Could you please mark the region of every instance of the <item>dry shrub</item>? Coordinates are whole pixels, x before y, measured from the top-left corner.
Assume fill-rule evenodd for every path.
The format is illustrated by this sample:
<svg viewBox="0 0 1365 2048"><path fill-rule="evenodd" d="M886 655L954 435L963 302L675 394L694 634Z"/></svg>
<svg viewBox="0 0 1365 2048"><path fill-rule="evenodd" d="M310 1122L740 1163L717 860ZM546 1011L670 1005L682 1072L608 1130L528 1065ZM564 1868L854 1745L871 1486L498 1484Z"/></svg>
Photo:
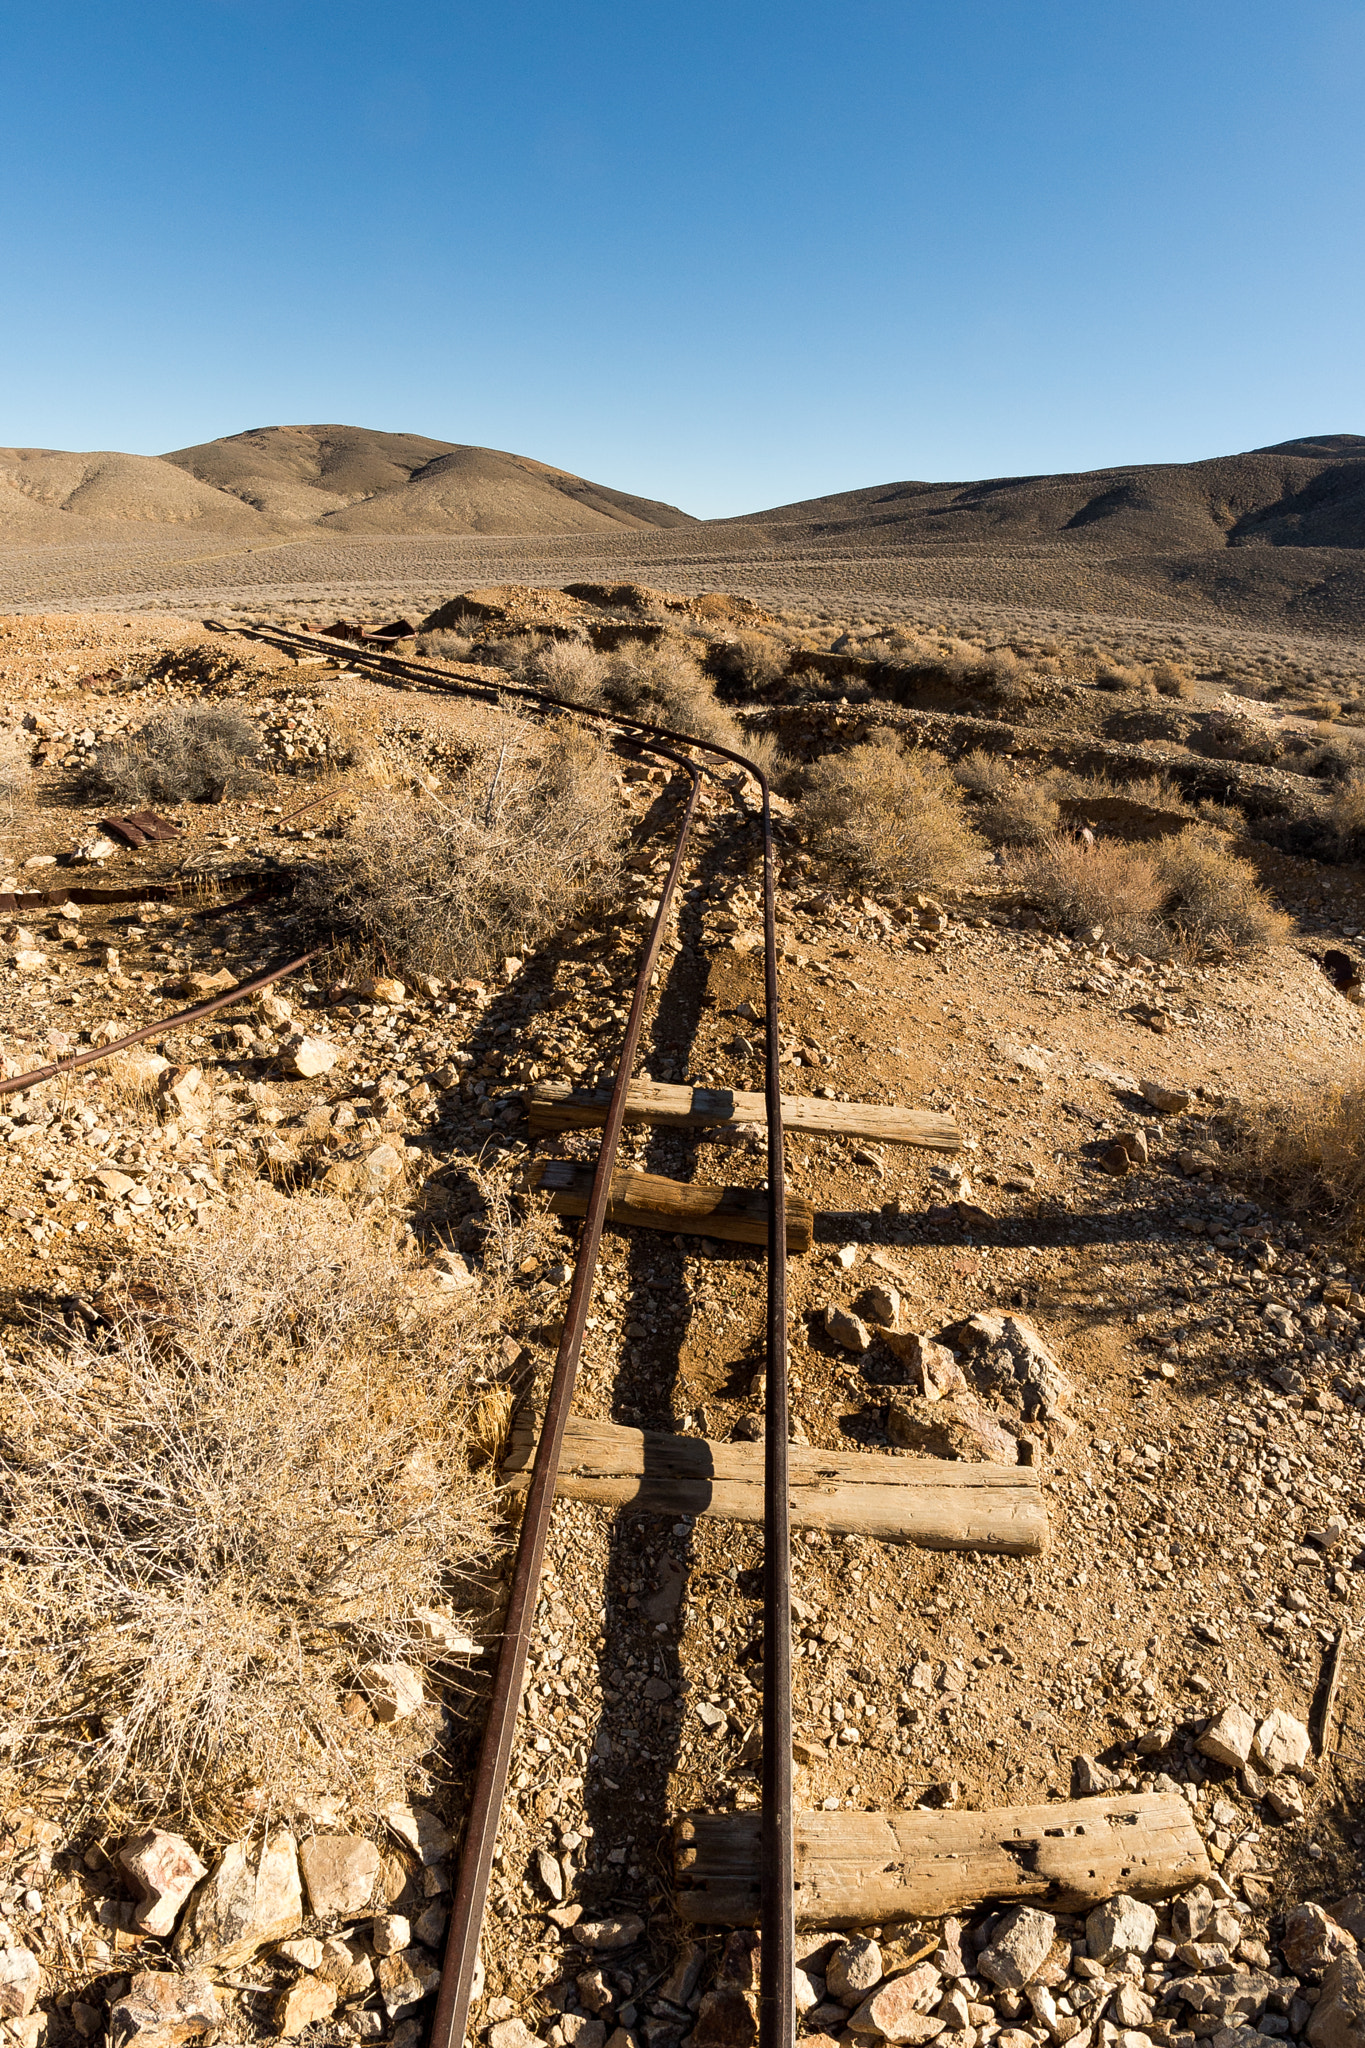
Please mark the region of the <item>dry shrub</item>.
<svg viewBox="0 0 1365 2048"><path fill-rule="evenodd" d="M778 681L787 673L790 658L788 646L772 635L753 630L743 630L730 638L713 646L711 653L712 667L724 678L751 689L762 688Z"/></svg>
<svg viewBox="0 0 1365 2048"><path fill-rule="evenodd" d="M1044 782L1018 777L982 808L977 817L991 839L1014 844L1033 844L1056 832L1060 822L1059 806Z"/></svg>
<svg viewBox="0 0 1365 2048"><path fill-rule="evenodd" d="M550 639L540 651L536 659L533 682L568 702L589 706L599 704L608 663L587 641L575 639Z"/></svg>
<svg viewBox="0 0 1365 2048"><path fill-rule="evenodd" d="M1245 1123L1241 1138L1241 1161L1246 1170L1259 1176L1289 1208L1318 1215L1338 1232L1349 1254L1365 1255L1365 1068L1358 1060L1354 1070L1340 1083L1317 1087L1271 1113L1262 1123Z"/></svg>
<svg viewBox="0 0 1365 2048"><path fill-rule="evenodd" d="M261 742L260 730L250 718L234 708L169 706L155 714L132 740L102 745L80 777L81 794L108 796L122 806L208 802L240 797L262 786L265 778L251 764Z"/></svg>
<svg viewBox="0 0 1365 2048"><path fill-rule="evenodd" d="M606 891L616 876L623 819L616 796L613 759L597 738L568 719L543 725L495 716L469 724L464 735L471 756L446 794L396 793L359 804L340 843L299 875L299 900L339 932L380 950L401 968L448 976L483 973L523 945L537 943L566 919L587 894Z"/></svg>
<svg viewBox="0 0 1365 2048"><path fill-rule="evenodd" d="M1188 672L1169 660L1160 660L1150 670L1150 678L1159 694L1176 699L1187 700L1195 694L1195 685Z"/></svg>
<svg viewBox="0 0 1365 2048"><path fill-rule="evenodd" d="M1091 846L1078 838L1056 834L1014 856L1010 871L1016 885L1066 928L1087 931L1099 926L1108 938L1130 947L1146 948L1157 941L1160 931L1160 915L1165 893L1155 862L1147 854L1116 841L1101 839Z"/></svg>
<svg viewBox="0 0 1365 2048"><path fill-rule="evenodd" d="M1260 950L1286 938L1291 921L1272 904L1262 888L1254 865L1230 852L1219 838L1202 827L1190 826L1174 837L1160 842L1154 850L1166 896L1162 915L1169 928L1188 946L1227 945L1242 949Z"/></svg>
<svg viewBox="0 0 1365 2048"><path fill-rule="evenodd" d="M985 849L963 814L962 795L946 760L931 751L904 752L894 736L887 733L817 761L807 773L807 793L801 808L801 819L818 852L866 881L886 887L908 888L951 881L979 863Z"/></svg>
<svg viewBox="0 0 1365 2048"><path fill-rule="evenodd" d="M664 640L657 643L627 642L608 660L601 686L603 707L643 722L664 726L697 739L740 751L741 737L735 719L716 701L713 686L696 660L676 641Z"/></svg>
<svg viewBox="0 0 1365 2048"><path fill-rule="evenodd" d="M440 629L417 636L416 651L420 657L466 664L477 657L475 636L447 629Z"/></svg>
<svg viewBox="0 0 1365 2048"><path fill-rule="evenodd" d="M1142 688L1148 679L1141 667L1109 660L1097 669L1095 680L1097 686L1108 691L1124 691Z"/></svg>
<svg viewBox="0 0 1365 2048"><path fill-rule="evenodd" d="M1330 805L1329 818L1340 853L1347 857L1365 858L1365 767L1337 786Z"/></svg>
<svg viewBox="0 0 1365 2048"><path fill-rule="evenodd" d="M1252 865L1227 851L1218 838L1193 825L1174 837L1139 849L1103 837L1091 845L1079 838L1056 835L1015 857L1012 873L1018 884L1067 928L1101 928L1109 939L1130 947L1144 948L1173 939L1192 950L1216 944L1258 950L1284 938L1290 923L1267 899Z"/></svg>
<svg viewBox="0 0 1365 2048"><path fill-rule="evenodd" d="M189 1825L200 1838L234 1834L257 1787L279 1803L304 1790L347 1790L380 1802L401 1790L402 1756L393 1739L347 1718L343 1702L369 1659L425 1657L416 1609L445 1605L494 1544L490 1487L468 1474L470 1389L482 1318L491 1329L492 1307L419 1287L397 1254L335 1204L259 1191L178 1257L157 1254L101 1299L107 1328L40 1326L11 1348L4 1372L0 1621L10 1698L5 1745L12 1780L57 1751L89 1802L107 1813Z"/></svg>

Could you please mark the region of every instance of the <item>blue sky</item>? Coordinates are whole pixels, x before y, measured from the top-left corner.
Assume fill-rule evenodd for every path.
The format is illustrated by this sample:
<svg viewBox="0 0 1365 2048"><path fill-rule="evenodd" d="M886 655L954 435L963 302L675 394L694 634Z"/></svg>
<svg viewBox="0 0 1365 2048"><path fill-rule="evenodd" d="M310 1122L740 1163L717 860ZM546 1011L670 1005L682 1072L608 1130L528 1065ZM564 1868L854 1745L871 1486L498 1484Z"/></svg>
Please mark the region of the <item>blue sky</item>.
<svg viewBox="0 0 1365 2048"><path fill-rule="evenodd" d="M0 3L0 443L157 452L271 422L340 421L513 449L710 516L895 478L964 478L1206 456L1313 432L1365 430L1365 6L1334 0L1082 0L772 0L429 4L408 0L142 0L135 6Z"/></svg>

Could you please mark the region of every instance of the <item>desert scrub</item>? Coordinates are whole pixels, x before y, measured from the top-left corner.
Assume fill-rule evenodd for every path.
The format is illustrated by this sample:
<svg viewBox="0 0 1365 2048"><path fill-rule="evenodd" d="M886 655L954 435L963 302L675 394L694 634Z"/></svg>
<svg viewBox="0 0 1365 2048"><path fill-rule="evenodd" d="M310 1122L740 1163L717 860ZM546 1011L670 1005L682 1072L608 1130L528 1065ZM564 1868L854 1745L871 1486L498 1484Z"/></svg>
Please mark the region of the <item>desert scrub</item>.
<svg viewBox="0 0 1365 2048"><path fill-rule="evenodd" d="M1091 844L1079 838L1056 833L1013 856L1008 875L1018 888L1067 930L1088 933L1098 928L1107 937L1129 947L1148 948L1160 939L1160 912L1164 895L1154 860L1118 841L1101 839Z"/></svg>
<svg viewBox="0 0 1365 2048"><path fill-rule="evenodd" d="M1365 858L1365 767L1336 787L1329 811L1329 821L1340 854L1346 857Z"/></svg>
<svg viewBox="0 0 1365 2048"><path fill-rule="evenodd" d="M468 758L441 795L417 786L358 803L329 854L300 871L296 901L338 933L376 951L396 967L446 977L487 972L512 951L547 937L587 898L609 892L617 877L624 818L617 800L613 758L598 738L569 719L543 723L492 717L469 725L465 737Z"/></svg>
<svg viewBox="0 0 1365 2048"><path fill-rule="evenodd" d="M1238 1147L1240 1168L1269 1188L1289 1208L1318 1217L1338 1233L1348 1254L1365 1255L1365 1066L1358 1057L1353 1068L1339 1083L1315 1087L1268 1111L1244 1112Z"/></svg>
<svg viewBox="0 0 1365 2048"><path fill-rule="evenodd" d="M153 1253L101 1298L102 1327L40 1325L10 1343L3 1382L0 1622L9 1698L3 1772L12 1785L57 1755L88 1807L118 1822L185 1824L201 1840L234 1835L260 1787L278 1805L327 1790L378 1803L402 1794L402 1745L344 1711L372 1661L430 1662L420 1610L459 1608L497 1543L490 1483L468 1469L475 1374L496 1340L497 1285L452 1300L339 1205L259 1189L180 1254Z"/></svg>
<svg viewBox="0 0 1365 2048"><path fill-rule="evenodd" d="M79 779L80 794L106 797L123 806L210 802L239 797L263 786L264 778L252 763L261 743L261 731L253 720L235 708L169 706L155 714L131 740L101 745Z"/></svg>
<svg viewBox="0 0 1365 2048"><path fill-rule="evenodd" d="M1060 817L1059 806L1048 779L1023 776L1001 758L977 749L959 760L952 769L956 780L980 799L973 818L992 839L1008 843L1034 843L1057 830Z"/></svg>
<svg viewBox="0 0 1365 2048"><path fill-rule="evenodd" d="M740 729L731 714L716 699L713 686L700 665L681 643L666 639L650 646L638 641L627 642L608 660L600 687L600 701L604 708L693 737L704 746L708 742L738 751L741 747Z"/></svg>
<svg viewBox="0 0 1365 2048"><path fill-rule="evenodd" d="M1229 851L1218 835L1203 827L1191 825L1174 837L1157 842L1153 850L1164 891L1162 914L1165 925L1186 946L1197 949L1210 945L1227 945L1244 950L1262 950L1286 938L1291 922L1268 898L1251 863Z"/></svg>
<svg viewBox="0 0 1365 2048"><path fill-rule="evenodd" d="M906 752L889 733L820 759L808 771L799 818L817 854L862 880L886 888L906 889L950 882L980 864L985 848L965 817L961 791L946 760L931 751Z"/></svg>
<svg viewBox="0 0 1365 2048"><path fill-rule="evenodd" d="M1256 951L1279 941L1288 930L1288 921L1267 898L1250 863L1229 852L1215 833L1194 825L1171 838L1135 847L1104 837L1092 842L1058 833L1014 856L1010 876L1031 899L1069 930L1100 930L1109 940L1144 950L1174 942L1194 952L1216 944Z"/></svg>

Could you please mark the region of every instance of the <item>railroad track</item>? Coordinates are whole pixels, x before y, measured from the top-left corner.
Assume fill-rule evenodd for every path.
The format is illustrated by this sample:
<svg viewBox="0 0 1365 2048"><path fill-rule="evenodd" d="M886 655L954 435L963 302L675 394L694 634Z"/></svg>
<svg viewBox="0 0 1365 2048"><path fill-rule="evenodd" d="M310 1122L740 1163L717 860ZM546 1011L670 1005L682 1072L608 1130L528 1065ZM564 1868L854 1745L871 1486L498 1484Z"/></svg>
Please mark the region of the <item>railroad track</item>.
<svg viewBox="0 0 1365 2048"><path fill-rule="evenodd" d="M327 652L399 686L525 705L595 723L615 747L683 773L690 787L638 967L612 1088L593 1091L541 1083L528 1090L531 1135L588 1126L602 1130L596 1164L543 1161L537 1181L557 1213L583 1217L570 1293L543 1415L519 1415L502 1478L525 1499L505 1618L469 1808L430 2040L433 2048L463 2048L555 1497L761 1524L763 1533L762 1795L760 1813L680 1816L674 1834L678 1914L697 1923L760 1925L759 2048L790 2048L796 2033L795 1967L798 1900L806 1924L848 1925L956 1910L994 1895L1080 1901L1122 1888L1154 1895L1208 1872L1182 1802L1147 1798L1074 1801L1066 1821L1056 1807L977 1813L793 1813L791 1525L943 1548L1028 1555L1046 1546L1047 1526L1036 1471L789 1448L786 1261L811 1243L811 1206L786 1196L783 1127L951 1151L960 1143L951 1121L922 1111L781 1095L773 821L766 777L742 755L683 733L584 708L521 684L467 679L393 653L281 628L254 627L251 634L291 651ZM761 1245L767 1252L763 1447L619 1428L573 1416L573 1400L603 1231L607 1224ZM765 1083L763 1095L635 1081L633 1074L651 986L707 777L729 787L717 761L742 767L762 790ZM627 1121L696 1130L758 1120L767 1129L767 1190L710 1188L617 1169L620 1139ZM303 965L320 947L182 1014L0 1086L20 1088L221 1009Z"/></svg>
<svg viewBox="0 0 1365 2048"><path fill-rule="evenodd" d="M433 2048L463 2048L499 1822L528 1662L531 1633L602 1234L612 1201L616 1163L653 976L691 836L704 777L715 774L714 760L734 763L758 781L762 799L765 1026L765 1113L768 1165L766 1236L767 1281L763 1487L763 1582L762 1951L759 2005L761 2048L790 2048L796 2024L791 1669L791 1601L787 1323L787 1202L784 1177L773 829L769 786L761 768L741 754L676 730L586 709L522 684L498 685L457 679L431 665L346 643L345 660L404 685L498 701L509 696L542 710L571 715L618 735L632 752L666 762L690 777L690 791L635 980L612 1089L601 1114L601 1144L585 1198L572 1284L529 1480L486 1724L475 1775L430 2040ZM336 642L283 629L254 628L252 632L282 647L337 653Z"/></svg>

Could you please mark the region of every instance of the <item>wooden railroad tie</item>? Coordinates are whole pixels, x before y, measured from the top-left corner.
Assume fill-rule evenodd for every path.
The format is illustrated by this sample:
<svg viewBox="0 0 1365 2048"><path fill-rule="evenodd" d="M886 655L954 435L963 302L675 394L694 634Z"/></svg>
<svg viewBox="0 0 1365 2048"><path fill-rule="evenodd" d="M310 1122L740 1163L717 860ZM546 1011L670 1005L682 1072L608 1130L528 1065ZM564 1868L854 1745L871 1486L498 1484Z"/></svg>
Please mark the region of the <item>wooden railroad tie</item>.
<svg viewBox="0 0 1365 2048"><path fill-rule="evenodd" d="M766 1247L770 1200L766 1189L684 1183L659 1175L618 1168L612 1175L607 1221L615 1225L634 1226ZM550 1210L562 1216L584 1216L594 1177L593 1166L568 1160L552 1159L532 1166L531 1185L550 1195ZM786 1203L786 1247L790 1254L808 1253L813 1239L814 1205L800 1197L788 1195Z"/></svg>
<svg viewBox="0 0 1365 2048"><path fill-rule="evenodd" d="M895 1143L944 1152L957 1152L962 1144L959 1130L951 1118L933 1112L883 1104L844 1103L819 1096L782 1096L783 1130L813 1136L845 1136L878 1143ZM765 1097L757 1091L715 1089L638 1081L629 1084L625 1114L628 1121L690 1129L743 1124L765 1124ZM534 1083L526 1099L531 1134L602 1125L612 1093L610 1089L580 1090L559 1082Z"/></svg>
<svg viewBox="0 0 1365 2048"><path fill-rule="evenodd" d="M792 1524L937 1549L1034 1556L1046 1549L1050 1530L1035 1468L833 1451L793 1444L788 1448ZM764 1518L764 1446L760 1443L718 1443L687 1435L649 1432L571 1415L567 1425L556 1488L557 1496L672 1515L701 1516L762 1525ZM540 1430L540 1417L522 1408L514 1423L501 1477L511 1491L526 1490Z"/></svg>
<svg viewBox="0 0 1365 2048"><path fill-rule="evenodd" d="M978 1811L798 1812L795 1816L796 1919L799 1925L838 1928L968 1911L985 1901L1030 1901L1051 1911L1080 1912L1117 1893L1157 1899L1208 1878L1212 1867L1185 1800L1176 1794L1092 1798L1050 1805ZM760 1907L760 1821L757 1813L691 1814L674 1824L675 1904L680 1917L693 1923L754 1924Z"/></svg>

